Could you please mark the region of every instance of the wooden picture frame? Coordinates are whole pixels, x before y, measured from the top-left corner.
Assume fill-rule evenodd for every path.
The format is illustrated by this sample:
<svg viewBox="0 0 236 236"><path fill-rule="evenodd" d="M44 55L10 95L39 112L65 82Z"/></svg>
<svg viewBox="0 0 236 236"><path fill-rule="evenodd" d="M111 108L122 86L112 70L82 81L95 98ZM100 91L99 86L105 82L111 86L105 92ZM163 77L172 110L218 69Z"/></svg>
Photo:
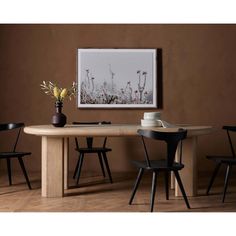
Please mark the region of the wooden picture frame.
<svg viewBox="0 0 236 236"><path fill-rule="evenodd" d="M158 101L157 86L157 49L93 49L78 49L77 92L77 104L78 108L157 108Z"/></svg>

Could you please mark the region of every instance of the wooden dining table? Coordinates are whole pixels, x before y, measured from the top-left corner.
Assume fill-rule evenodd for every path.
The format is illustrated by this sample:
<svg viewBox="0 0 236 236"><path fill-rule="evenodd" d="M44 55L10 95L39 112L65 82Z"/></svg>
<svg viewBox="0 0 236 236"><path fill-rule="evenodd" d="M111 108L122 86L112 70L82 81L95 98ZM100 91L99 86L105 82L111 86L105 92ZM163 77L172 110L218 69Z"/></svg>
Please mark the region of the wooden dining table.
<svg viewBox="0 0 236 236"><path fill-rule="evenodd" d="M85 137L89 136L98 137L131 137L138 136L137 131L139 129L148 129L166 132L172 132L182 128L187 129L187 138L183 141L182 156L182 161L185 166L180 172L180 174L187 196L197 196L197 140L199 136L211 133L213 129L211 126L202 126L180 125L177 127L172 128L154 127L145 127L135 124L111 124L107 125L68 125L59 128L51 125L42 125L26 126L23 131L28 134L39 136L41 137L41 170L42 174L41 179L42 197L64 197L64 190L68 189L68 179L69 139L71 137L77 137L81 136ZM175 188L175 196L181 196L178 186L173 176L171 177L171 188ZM176 160L178 160L180 155L179 149L176 150Z"/></svg>

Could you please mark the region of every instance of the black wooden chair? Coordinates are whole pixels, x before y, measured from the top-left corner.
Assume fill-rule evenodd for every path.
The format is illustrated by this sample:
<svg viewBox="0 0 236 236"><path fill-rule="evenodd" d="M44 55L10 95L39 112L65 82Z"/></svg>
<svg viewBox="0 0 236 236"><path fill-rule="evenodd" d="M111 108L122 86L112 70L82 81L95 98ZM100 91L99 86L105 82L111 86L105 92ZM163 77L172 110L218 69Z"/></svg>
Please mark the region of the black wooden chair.
<svg viewBox="0 0 236 236"><path fill-rule="evenodd" d="M166 199L169 200L169 172L173 171L177 180L179 186L188 209L190 207L179 173L179 172L184 166L182 163L182 140L186 138L187 131L182 129L176 132L163 132L148 130L144 130L140 129L137 134L141 135L145 153L145 161L133 161L134 165L139 168L139 172L135 183L131 197L129 203L131 205L143 174L145 170L153 172L151 194L151 206L150 211L152 212L154 207L154 203L156 188L157 177L157 173L164 172L165 176ZM144 139L144 137L149 138L156 140L161 140L166 142L167 146L167 158L159 160L150 160ZM176 162L174 161L177 148L180 142L180 161Z"/></svg>
<svg viewBox="0 0 236 236"><path fill-rule="evenodd" d="M14 141L13 151L1 152L0 153L0 159L6 159L7 163L8 176L9 180L9 185L12 185L11 166L11 159L13 158L17 158L21 167L29 189L31 189L31 187L29 179L25 168L24 163L22 158L25 156L31 155L31 153L29 152L22 152L16 151L16 149L20 135L22 127L24 127L24 123L9 123L7 124L0 124L0 131L11 131L15 129L18 129L15 142Z"/></svg>
<svg viewBox="0 0 236 236"><path fill-rule="evenodd" d="M216 164L216 166L213 172L213 174L210 180L206 193L208 195L212 186L216 176L222 164L227 166L225 177L224 185L222 202L224 203L225 199L225 197L228 185L228 182L231 171L233 165L236 165L236 160L235 151L232 143L232 139L230 135L230 132L235 132L236 130L236 126L223 126L223 130L226 130L229 143L232 155L230 156L207 156L207 159L214 161Z"/></svg>
<svg viewBox="0 0 236 236"><path fill-rule="evenodd" d="M106 153L112 151L112 149L106 147L107 137L104 138L103 146L101 147L93 147L93 137L86 137L87 145L87 147L83 147L83 148L79 146L78 138L76 136L75 140L76 146L75 150L79 153L79 157L74 173L73 178L75 178L77 173L77 185L79 184L79 180L81 172L83 161L85 154L92 153L93 153L97 154L102 171L104 177L106 177L103 162L105 163L106 169L109 177L110 183L114 183L113 182ZM74 125L108 125L112 123L108 121L103 121L101 122L73 122Z"/></svg>

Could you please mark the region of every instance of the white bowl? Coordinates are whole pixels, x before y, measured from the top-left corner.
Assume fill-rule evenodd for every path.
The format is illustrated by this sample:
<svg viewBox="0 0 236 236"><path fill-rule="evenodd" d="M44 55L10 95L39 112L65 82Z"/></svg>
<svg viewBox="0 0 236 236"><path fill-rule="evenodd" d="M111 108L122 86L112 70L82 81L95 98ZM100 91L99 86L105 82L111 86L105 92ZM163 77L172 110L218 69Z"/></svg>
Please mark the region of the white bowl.
<svg viewBox="0 0 236 236"><path fill-rule="evenodd" d="M159 120L161 117L161 112L145 112L144 115L144 119L147 120Z"/></svg>
<svg viewBox="0 0 236 236"><path fill-rule="evenodd" d="M158 120L151 120L141 119L141 126L147 127L162 126L161 122Z"/></svg>

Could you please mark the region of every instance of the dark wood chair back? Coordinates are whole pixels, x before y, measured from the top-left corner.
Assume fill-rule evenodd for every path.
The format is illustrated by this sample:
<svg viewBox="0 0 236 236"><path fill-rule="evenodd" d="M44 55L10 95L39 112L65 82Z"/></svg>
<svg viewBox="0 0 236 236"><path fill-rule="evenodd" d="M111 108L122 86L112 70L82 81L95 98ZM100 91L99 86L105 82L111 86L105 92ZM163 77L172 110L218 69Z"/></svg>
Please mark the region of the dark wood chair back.
<svg viewBox="0 0 236 236"><path fill-rule="evenodd" d="M230 136L230 132L236 132L236 126L225 126L221 127L225 130L226 130L228 138L229 144L230 144L230 148L232 153L233 158L236 158L235 154L235 150L232 142L232 137Z"/></svg>
<svg viewBox="0 0 236 236"><path fill-rule="evenodd" d="M180 163L182 163L182 140L186 138L187 134L187 130L181 129L175 132L166 132L156 131L150 130L140 129L136 132L141 136L145 151L145 156L147 167L151 167L151 165L146 145L144 139L144 137L149 138L156 140L165 141L167 145L167 159L166 159L168 167L172 167L175 159L175 155L179 142L180 144Z"/></svg>
<svg viewBox="0 0 236 236"><path fill-rule="evenodd" d="M108 125L112 123L109 121L105 121L97 122L99 121L94 121L92 122L74 122L71 124L78 125ZM93 146L93 137L86 137L87 145L88 148L92 148ZM76 146L77 149L79 149L79 145L78 138L75 138ZM107 137L105 137L103 143L103 148L105 148L106 147Z"/></svg>
<svg viewBox="0 0 236 236"><path fill-rule="evenodd" d="M20 135L22 127L24 127L24 123L6 123L4 124L0 124L0 131L9 131L15 129L19 129L19 130L16 136L16 139L13 146L13 151L11 152L15 152L16 150L16 149Z"/></svg>

